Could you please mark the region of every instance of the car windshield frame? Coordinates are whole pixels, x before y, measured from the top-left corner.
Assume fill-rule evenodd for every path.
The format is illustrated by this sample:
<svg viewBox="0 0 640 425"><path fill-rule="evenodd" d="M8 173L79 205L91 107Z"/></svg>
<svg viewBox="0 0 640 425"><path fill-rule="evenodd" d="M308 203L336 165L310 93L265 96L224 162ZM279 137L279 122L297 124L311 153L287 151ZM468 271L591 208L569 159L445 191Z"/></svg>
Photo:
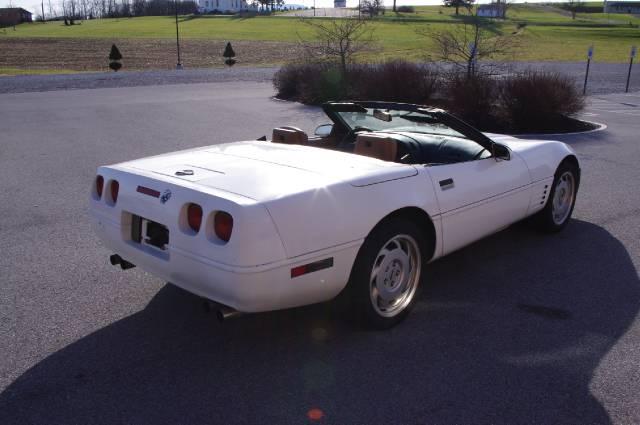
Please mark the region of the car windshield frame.
<svg viewBox="0 0 640 425"><path fill-rule="evenodd" d="M346 102L328 102L323 105L323 110L332 121L346 131L357 131L359 126L355 124L356 120L349 117L354 117L358 114L368 114L362 119L363 125L360 126L373 132L402 132L443 135L453 137L464 137L477 143L490 151L494 142L489 138L473 127L443 110L426 106L391 102L377 102L350 101ZM448 132L423 132L408 128L393 129L394 125L384 126L389 122L393 122L394 117L403 119L413 122L421 121L420 117L424 117L424 123L429 122L441 129L445 128L452 130ZM376 128L366 127L364 120L369 124L379 122ZM374 110L378 116L374 118ZM409 120L406 117L413 117ZM389 117L391 121L386 121Z"/></svg>

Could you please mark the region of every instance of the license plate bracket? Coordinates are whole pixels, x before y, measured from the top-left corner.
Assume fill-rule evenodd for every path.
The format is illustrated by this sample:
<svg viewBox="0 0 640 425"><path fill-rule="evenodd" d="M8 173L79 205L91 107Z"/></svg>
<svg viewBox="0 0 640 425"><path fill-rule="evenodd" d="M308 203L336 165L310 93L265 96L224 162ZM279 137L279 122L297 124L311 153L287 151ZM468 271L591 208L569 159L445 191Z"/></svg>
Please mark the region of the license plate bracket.
<svg viewBox="0 0 640 425"><path fill-rule="evenodd" d="M148 219L133 214L132 219L132 230L131 237L133 241L144 245L148 245L161 250L166 250L169 242L169 230L166 226Z"/></svg>

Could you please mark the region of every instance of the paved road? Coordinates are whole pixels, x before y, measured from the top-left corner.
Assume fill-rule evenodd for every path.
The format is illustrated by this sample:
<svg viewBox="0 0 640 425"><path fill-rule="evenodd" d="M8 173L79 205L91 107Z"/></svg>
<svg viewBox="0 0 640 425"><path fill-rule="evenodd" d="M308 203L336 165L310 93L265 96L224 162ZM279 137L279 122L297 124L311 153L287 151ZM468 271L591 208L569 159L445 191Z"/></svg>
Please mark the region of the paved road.
<svg viewBox="0 0 640 425"><path fill-rule="evenodd" d="M572 224L560 235L542 236L519 224L431 265L428 282L413 313L402 325L388 332L362 332L334 319L326 305L248 316L221 325L201 311L199 299L136 269L123 272L107 264L108 253L92 233L86 217L88 189L97 165L163 152L262 135L277 124L298 123L308 130L324 120L316 109L270 99L271 85L243 82L0 95L0 182L0 423L305 423L311 408L323 414L322 423L640 423L640 278L640 190L640 150L638 144L640 94L593 97L589 118L609 125L606 130L585 135L561 137L577 149L583 168L583 180Z"/></svg>
<svg viewBox="0 0 640 425"><path fill-rule="evenodd" d="M34 92L75 89L132 87L136 86L163 85L242 81L247 82L270 82L279 67L248 67L236 66L232 68L202 69L190 69L186 69L179 71L123 71L116 73L92 73L57 75L36 75L0 77L0 93L11 93ZM591 66L587 88L588 94L606 94L624 91L628 72L628 64L619 63L615 64L594 62ZM585 74L585 64L572 62L513 62L502 67L506 73L509 67L516 71L531 69L545 70L563 73L574 79L577 87L582 91ZM631 91L640 90L640 65L636 64L632 69L630 84Z"/></svg>

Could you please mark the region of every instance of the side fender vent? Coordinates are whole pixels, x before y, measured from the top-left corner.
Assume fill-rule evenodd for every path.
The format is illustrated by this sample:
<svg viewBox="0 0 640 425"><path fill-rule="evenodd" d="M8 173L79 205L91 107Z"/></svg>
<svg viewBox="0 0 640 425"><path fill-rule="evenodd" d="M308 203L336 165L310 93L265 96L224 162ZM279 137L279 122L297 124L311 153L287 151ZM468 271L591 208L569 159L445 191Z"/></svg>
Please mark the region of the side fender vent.
<svg viewBox="0 0 640 425"><path fill-rule="evenodd" d="M548 190L548 185L545 185L544 188L543 193L541 197L540 205L544 205L545 202L547 198Z"/></svg>

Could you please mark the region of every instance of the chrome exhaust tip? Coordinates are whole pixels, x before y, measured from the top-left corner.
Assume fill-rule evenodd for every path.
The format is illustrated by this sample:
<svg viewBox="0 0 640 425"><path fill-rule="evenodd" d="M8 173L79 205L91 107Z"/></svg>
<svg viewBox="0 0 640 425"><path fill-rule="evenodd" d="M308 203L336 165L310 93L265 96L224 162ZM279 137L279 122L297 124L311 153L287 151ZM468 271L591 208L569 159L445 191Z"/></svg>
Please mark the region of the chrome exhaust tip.
<svg viewBox="0 0 640 425"><path fill-rule="evenodd" d="M216 311L216 316L219 321L222 322L241 316L243 313L229 307L222 307Z"/></svg>

